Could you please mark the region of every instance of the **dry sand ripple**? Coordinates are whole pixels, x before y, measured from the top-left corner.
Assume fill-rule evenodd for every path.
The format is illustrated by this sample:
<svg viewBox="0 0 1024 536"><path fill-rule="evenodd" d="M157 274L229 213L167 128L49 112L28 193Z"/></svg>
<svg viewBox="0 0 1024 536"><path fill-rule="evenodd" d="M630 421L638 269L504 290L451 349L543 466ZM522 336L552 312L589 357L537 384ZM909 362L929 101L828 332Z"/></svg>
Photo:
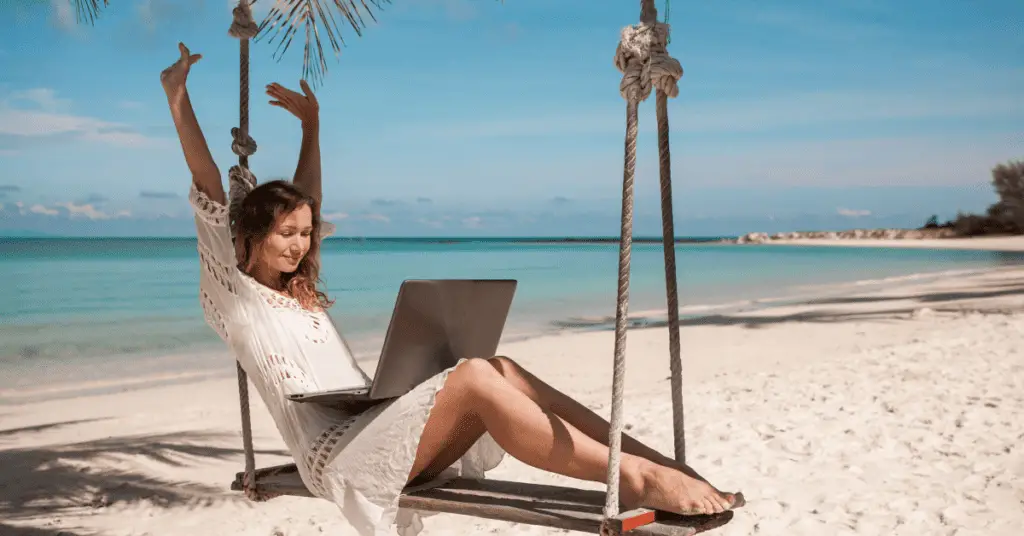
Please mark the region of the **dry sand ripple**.
<svg viewBox="0 0 1024 536"><path fill-rule="evenodd" d="M722 477L723 488L743 487L750 505L721 534L877 534L1020 535L1024 524L1024 354L1018 348L1024 336L1024 316L974 316L945 322L956 329L912 344L868 350L858 354L826 358L810 366L706 385L690 396L689 413L694 428L688 439L696 465Z"/></svg>

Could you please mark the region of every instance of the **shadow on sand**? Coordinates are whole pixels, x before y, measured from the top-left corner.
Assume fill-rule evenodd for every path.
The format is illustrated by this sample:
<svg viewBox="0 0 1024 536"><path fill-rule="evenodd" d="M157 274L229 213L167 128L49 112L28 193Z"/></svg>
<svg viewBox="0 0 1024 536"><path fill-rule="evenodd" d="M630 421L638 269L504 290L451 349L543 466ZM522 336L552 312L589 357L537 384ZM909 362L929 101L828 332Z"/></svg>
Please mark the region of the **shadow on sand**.
<svg viewBox="0 0 1024 536"><path fill-rule="evenodd" d="M197 459L242 460L242 449L214 446L235 439L232 434L205 432L180 432L171 434L156 434L119 437L59 445L0 450L0 533L4 536L94 536L98 533L64 525L59 521L64 515L118 504L144 502L161 507L198 507L224 501L241 499L225 493L228 487L213 487L193 482L162 479L110 462L125 457L144 459L146 463L180 468ZM69 421L0 431L1 440L89 421ZM52 528L38 528L40 518L51 518ZM258 454L288 455L283 450L258 451ZM18 522L32 520L36 527L30 528L18 526ZM225 475L226 482L234 475Z"/></svg>
<svg viewBox="0 0 1024 536"><path fill-rule="evenodd" d="M996 313L1006 313L1024 310L1024 306L1019 305L1014 308L1003 306L980 307L976 306L968 307L968 302L1017 296L1024 298L1024 281L1014 281L992 285L988 288L965 291L947 291L909 295L885 295L842 298L825 298L801 301L786 305L799 306L812 306L878 304L906 301L915 305L881 310L857 312L841 312L822 310L796 313L785 315L759 315L750 313L734 314L717 314L680 318L680 326L741 326L749 328L762 328L772 325L796 322L835 323L848 321L893 320L907 319L912 314L923 307L928 307L937 312L965 313L974 311ZM615 318L610 316L597 319L572 319L552 322L554 327L565 330L596 331L614 330ZM629 329L659 328L667 326L667 320L662 317L630 317L627 324Z"/></svg>

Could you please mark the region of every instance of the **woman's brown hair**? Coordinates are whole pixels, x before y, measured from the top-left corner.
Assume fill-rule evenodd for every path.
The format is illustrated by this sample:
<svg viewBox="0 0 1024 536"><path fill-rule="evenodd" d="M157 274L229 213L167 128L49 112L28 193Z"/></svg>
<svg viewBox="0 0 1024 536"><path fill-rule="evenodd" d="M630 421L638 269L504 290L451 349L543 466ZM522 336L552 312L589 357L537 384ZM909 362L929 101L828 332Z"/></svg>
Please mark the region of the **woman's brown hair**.
<svg viewBox="0 0 1024 536"><path fill-rule="evenodd" d="M282 285L306 310L326 309L334 303L317 287L319 283L321 223L318 202L312 197L307 195L291 183L283 180L273 180L260 185L244 196L236 216L235 233L239 256L239 269L246 273L250 272L256 260L256 253L259 247L275 227L277 218L288 214L304 205L310 207L312 215L312 230L309 249L294 272L282 274Z"/></svg>

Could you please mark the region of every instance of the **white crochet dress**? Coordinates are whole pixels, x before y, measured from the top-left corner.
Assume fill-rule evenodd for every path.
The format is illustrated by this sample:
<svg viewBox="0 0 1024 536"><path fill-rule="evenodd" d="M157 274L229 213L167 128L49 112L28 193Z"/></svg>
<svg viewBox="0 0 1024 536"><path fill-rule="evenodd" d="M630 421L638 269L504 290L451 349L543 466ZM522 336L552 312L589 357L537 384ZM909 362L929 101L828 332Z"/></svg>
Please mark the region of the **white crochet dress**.
<svg viewBox="0 0 1024 536"><path fill-rule="evenodd" d="M337 503L347 521L363 536L380 536L397 532L405 536L417 534L422 527L418 513L398 510L397 502L409 475L420 438L430 411L450 369L424 382L403 397L355 415L309 403L296 403L285 398L288 393L368 385L369 379L356 363L327 313L301 309L296 301L271 290L237 269L226 207L192 186L189 197L195 214L200 262L200 298L206 321L229 346L269 410L278 429L295 460L304 484L317 496ZM447 473L482 479L484 471L497 467L505 453L487 434ZM324 237L334 226L324 223Z"/></svg>

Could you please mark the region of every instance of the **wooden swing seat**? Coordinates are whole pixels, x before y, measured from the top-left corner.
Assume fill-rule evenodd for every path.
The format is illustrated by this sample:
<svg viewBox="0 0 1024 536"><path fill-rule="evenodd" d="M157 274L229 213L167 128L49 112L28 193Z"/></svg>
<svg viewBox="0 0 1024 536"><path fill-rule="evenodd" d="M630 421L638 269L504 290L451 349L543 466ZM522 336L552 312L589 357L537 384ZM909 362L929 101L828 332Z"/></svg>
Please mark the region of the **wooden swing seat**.
<svg viewBox="0 0 1024 536"><path fill-rule="evenodd" d="M420 511L455 514L598 534L604 517L603 510L605 495L603 491L485 479L481 480L456 478L440 486L402 495L399 503L401 507ZM718 515L698 516L681 516L646 510L634 510L617 515L613 520L617 532L640 536L689 536L725 525L733 516L733 512L728 511ZM285 464L256 470L257 489L264 493L309 497L314 497L302 482L295 464ZM241 491L245 472L238 472L231 486L232 490Z"/></svg>

